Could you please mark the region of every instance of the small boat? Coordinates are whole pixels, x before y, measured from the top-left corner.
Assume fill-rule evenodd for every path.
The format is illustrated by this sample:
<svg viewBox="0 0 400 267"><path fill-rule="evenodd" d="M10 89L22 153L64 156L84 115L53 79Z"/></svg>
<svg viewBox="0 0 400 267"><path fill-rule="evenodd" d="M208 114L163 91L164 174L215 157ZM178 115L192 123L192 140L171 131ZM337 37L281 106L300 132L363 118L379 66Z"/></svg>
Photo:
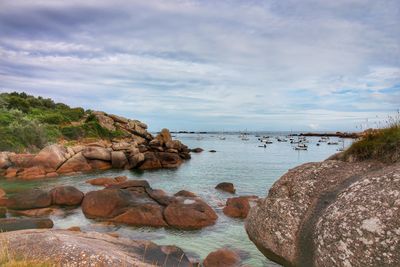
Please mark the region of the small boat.
<svg viewBox="0 0 400 267"><path fill-rule="evenodd" d="M322 136L318 142L321 142L319 143L324 142L328 142L329 138L330 137Z"/></svg>
<svg viewBox="0 0 400 267"><path fill-rule="evenodd" d="M298 146L293 149L297 150L307 150L307 147L300 147Z"/></svg>
<svg viewBox="0 0 400 267"><path fill-rule="evenodd" d="M338 142L329 142L326 144L331 145L338 145Z"/></svg>
<svg viewBox="0 0 400 267"><path fill-rule="evenodd" d="M220 140L226 140L226 137L220 136L222 137L219 137Z"/></svg>

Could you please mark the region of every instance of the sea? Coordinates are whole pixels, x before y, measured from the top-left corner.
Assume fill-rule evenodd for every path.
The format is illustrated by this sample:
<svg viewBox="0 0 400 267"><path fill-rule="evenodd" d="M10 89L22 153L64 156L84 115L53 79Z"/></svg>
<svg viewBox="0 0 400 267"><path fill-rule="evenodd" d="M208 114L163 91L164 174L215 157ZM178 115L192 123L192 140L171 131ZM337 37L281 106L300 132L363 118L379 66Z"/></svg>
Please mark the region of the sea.
<svg viewBox="0 0 400 267"><path fill-rule="evenodd" d="M215 225L194 231L186 231L162 228L140 227L135 227L123 225L112 225L85 218L80 208L68 210L62 215L50 215L55 224L54 228L63 229L78 225L84 231L112 232L117 233L122 237L150 240L161 245L176 245L183 249L190 258L199 261L204 258L212 251L225 247L237 251L244 260L242 264L250 266L280 266L263 256L249 239L246 233L243 220L230 218L224 215L222 211L225 201L233 195L214 189L219 182L232 182L236 189L236 196L249 195L256 195L260 197L266 197L269 189L280 177L290 169L307 162L315 162L324 160L344 147L351 145L352 139L329 138L331 142L339 141L339 145L330 145L326 142L318 142L320 137L307 137L308 150L294 150L295 145L289 142L277 142L277 137L284 138L290 133L284 132L266 132L248 133L244 139L238 133L206 133L200 134L180 133L174 134L173 138L181 141L191 148L201 147L205 150L201 153L192 153L192 158L176 169L168 169L147 171L114 170L34 181L8 181L0 178L0 187L11 193L21 191L30 188L42 188L47 189L60 185L72 185L84 192L101 189L84 182L89 179L98 177L127 175L129 179L146 179L154 189L161 189L172 194L184 189L195 193L201 197L215 209L219 217ZM269 136L272 143L265 146L258 140L264 136ZM216 153L208 152L215 149Z"/></svg>

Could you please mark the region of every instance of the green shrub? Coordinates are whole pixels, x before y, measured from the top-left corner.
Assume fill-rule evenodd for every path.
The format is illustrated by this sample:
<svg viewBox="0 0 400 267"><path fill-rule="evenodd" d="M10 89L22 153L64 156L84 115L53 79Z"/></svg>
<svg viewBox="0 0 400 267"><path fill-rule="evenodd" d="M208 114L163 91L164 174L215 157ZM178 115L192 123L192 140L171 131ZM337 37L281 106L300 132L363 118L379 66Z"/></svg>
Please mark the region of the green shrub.
<svg viewBox="0 0 400 267"><path fill-rule="evenodd" d="M70 109L67 109L63 111L63 115L70 121L78 121L82 119L85 113L84 109L82 108L74 108Z"/></svg>
<svg viewBox="0 0 400 267"><path fill-rule="evenodd" d="M67 126L62 128L61 127L61 132L64 137L70 140L74 140L79 139L85 136L85 132L83 128L80 126Z"/></svg>

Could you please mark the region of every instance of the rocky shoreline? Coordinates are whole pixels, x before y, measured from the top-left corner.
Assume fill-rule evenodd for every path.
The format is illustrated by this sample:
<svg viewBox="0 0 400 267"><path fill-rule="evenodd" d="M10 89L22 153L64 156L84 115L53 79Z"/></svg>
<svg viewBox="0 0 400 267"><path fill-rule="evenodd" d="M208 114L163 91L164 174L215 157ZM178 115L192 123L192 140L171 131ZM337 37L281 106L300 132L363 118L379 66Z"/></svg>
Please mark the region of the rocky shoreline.
<svg viewBox="0 0 400 267"><path fill-rule="evenodd" d="M59 186L50 190L36 189L30 189L9 195L5 193L0 197L0 206L6 208L2 216L9 215L9 217L0 220L0 241L6 243L8 252L15 256L22 255L27 259L57 264L84 265L89 261L96 266L122 265L127 266L200 266L196 260L191 259L179 248L175 246L159 246L150 241L128 240L111 233L107 234L94 232L81 232L80 227L72 227L68 229L53 229L53 222L47 217L51 214L63 214L64 209L75 209L81 206L84 216L99 222L136 226L161 227L185 230L195 230L215 224L218 217L215 211L202 199L192 192L182 190L171 196L159 189L152 189L146 180L129 180L125 177L100 177L86 181L93 186L103 186L105 188L84 193L72 186ZM239 252L224 248L210 253L204 260L202 266L208 267L219 266L239 266L242 260ZM250 208L249 201L255 200L255 196L243 197L228 198L224 210L225 215L235 218L245 218ZM22 216L24 217L10 217L10 215ZM240 199L237 205L235 199ZM226 207L230 212L225 211Z"/></svg>
<svg viewBox="0 0 400 267"><path fill-rule="evenodd" d="M126 132L127 137L121 139L105 140L97 140L93 142L87 142L81 141L70 144L66 142L50 145L44 148L37 154L18 154L11 152L0 152L0 174L9 179L15 178L27 180L56 177L60 175L67 175L98 170L105 170L113 168L120 169L136 169L145 170L167 168L176 168L191 157L189 148L183 144L178 140L173 140L168 129L163 129L157 136L153 137L147 130L147 125L139 121L126 119L122 117L114 115L108 115L102 112L92 112L103 128L110 130L121 129Z"/></svg>

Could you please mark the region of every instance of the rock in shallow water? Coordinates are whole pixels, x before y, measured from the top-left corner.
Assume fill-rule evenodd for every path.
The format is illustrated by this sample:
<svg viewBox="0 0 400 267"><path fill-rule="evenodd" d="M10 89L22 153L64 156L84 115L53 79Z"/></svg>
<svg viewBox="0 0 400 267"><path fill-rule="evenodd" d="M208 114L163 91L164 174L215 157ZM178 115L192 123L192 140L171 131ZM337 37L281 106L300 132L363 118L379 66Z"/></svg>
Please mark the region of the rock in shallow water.
<svg viewBox="0 0 400 267"><path fill-rule="evenodd" d="M58 186L60 187L53 188L50 192L52 199L52 205L69 206L73 206L80 205L84 196L84 194L80 191L74 187L70 186Z"/></svg>
<svg viewBox="0 0 400 267"><path fill-rule="evenodd" d="M80 191L74 187L70 186L62 186L51 189L53 190L49 191L39 189L31 189L20 192L12 195L8 198L0 198L0 206L4 206L10 209L17 210L28 210L35 209L46 208L52 205L67 206L76 206L80 204L83 198L84 194Z"/></svg>
<svg viewBox="0 0 400 267"><path fill-rule="evenodd" d="M286 266L400 266L400 219L400 163L389 166L383 166L379 163L365 162L351 163L332 160L319 163L308 163L291 170L277 181L269 191L268 197L251 210L246 223L246 229L250 238L267 257Z"/></svg>
<svg viewBox="0 0 400 267"><path fill-rule="evenodd" d="M233 194L235 194L236 190L233 184L234 183L225 182L221 182L223 183L219 183L215 188L216 189Z"/></svg>
<svg viewBox="0 0 400 267"><path fill-rule="evenodd" d="M257 199L257 197L251 196L239 196L241 197L228 198L226 204L226 205L223 210L224 214L230 217L237 218L246 218L250 209L250 204L249 200L252 199Z"/></svg>
<svg viewBox="0 0 400 267"><path fill-rule="evenodd" d="M16 231L18 230L31 229L52 228L53 224L52 220L40 218L41 219L29 218L9 218L5 219L0 219L0 232Z"/></svg>
<svg viewBox="0 0 400 267"><path fill-rule="evenodd" d="M220 249L210 253L205 259L203 262L204 267L236 267L240 266L240 262L241 260L238 254L231 250L227 249Z"/></svg>

